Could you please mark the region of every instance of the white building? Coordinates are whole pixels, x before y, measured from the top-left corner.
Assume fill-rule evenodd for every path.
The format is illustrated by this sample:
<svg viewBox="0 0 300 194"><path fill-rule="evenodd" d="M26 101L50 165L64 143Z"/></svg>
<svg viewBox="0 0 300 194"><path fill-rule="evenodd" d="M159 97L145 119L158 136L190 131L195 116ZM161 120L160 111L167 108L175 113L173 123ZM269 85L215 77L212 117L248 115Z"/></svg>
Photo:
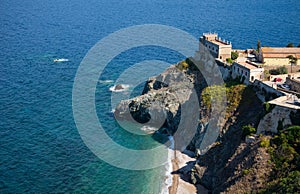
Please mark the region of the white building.
<svg viewBox="0 0 300 194"><path fill-rule="evenodd" d="M245 84L249 84L250 82L254 82L254 80L263 80L264 78L264 68L259 67L253 63L248 61L243 61L245 62L234 62L231 67L232 72L232 76L234 79L238 77L240 77L242 81L243 79Z"/></svg>
<svg viewBox="0 0 300 194"><path fill-rule="evenodd" d="M218 38L218 34L214 33L204 33L202 37L200 39L199 47L203 45L200 44L202 44L209 50L213 57L218 59L222 61L224 61L228 58L231 58L232 45L231 42L223 40L219 37Z"/></svg>

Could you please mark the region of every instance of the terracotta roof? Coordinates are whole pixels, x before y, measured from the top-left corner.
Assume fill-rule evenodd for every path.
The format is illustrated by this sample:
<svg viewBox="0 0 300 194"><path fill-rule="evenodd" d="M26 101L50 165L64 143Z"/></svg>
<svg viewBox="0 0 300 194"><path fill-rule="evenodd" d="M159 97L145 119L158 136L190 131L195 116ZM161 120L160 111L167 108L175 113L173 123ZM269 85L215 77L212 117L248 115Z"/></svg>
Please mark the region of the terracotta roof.
<svg viewBox="0 0 300 194"><path fill-rule="evenodd" d="M300 58L300 48L290 47L281 47L276 48L272 47L263 47L262 49L263 57L266 58L285 58L289 55L292 55L298 57L296 58Z"/></svg>
<svg viewBox="0 0 300 194"><path fill-rule="evenodd" d="M258 67L254 65L250 64L252 63L246 62L238 62L237 64L251 70L252 69L257 69Z"/></svg>

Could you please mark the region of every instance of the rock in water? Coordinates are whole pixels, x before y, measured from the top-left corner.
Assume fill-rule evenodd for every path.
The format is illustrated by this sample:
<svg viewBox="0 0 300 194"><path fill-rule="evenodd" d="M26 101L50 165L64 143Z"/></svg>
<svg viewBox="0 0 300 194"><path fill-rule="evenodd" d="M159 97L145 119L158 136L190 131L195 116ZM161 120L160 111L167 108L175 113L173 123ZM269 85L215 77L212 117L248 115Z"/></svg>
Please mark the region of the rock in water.
<svg viewBox="0 0 300 194"><path fill-rule="evenodd" d="M124 88L121 84L117 84L115 87L115 90L123 90Z"/></svg>
<svg viewBox="0 0 300 194"><path fill-rule="evenodd" d="M173 134L178 128L180 122L182 126L193 125L196 129L198 123L199 115L195 113L195 110L199 113L199 109L195 109L197 102L197 95L194 89L195 85L200 85L198 79L202 81L202 76L188 73L178 70L175 66L171 66L166 71L155 77L150 78L146 83L144 88L143 95L127 100L122 100L116 108L115 115L116 119L132 121L149 125L152 128L158 129L162 127L168 129L168 134ZM185 131L180 131L177 133L179 137ZM177 136L174 136L175 140L176 140ZM179 142L177 145L180 146ZM184 119L180 117L185 117Z"/></svg>

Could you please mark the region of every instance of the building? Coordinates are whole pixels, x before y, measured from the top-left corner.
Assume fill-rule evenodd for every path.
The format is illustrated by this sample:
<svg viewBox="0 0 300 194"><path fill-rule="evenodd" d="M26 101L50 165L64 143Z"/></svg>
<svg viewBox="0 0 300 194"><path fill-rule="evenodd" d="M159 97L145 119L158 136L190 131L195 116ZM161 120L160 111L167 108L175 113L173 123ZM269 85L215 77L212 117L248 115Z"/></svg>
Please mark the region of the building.
<svg viewBox="0 0 300 194"><path fill-rule="evenodd" d="M211 54L217 59L224 61L228 58L231 58L232 45L231 42L223 40L219 37L218 38L218 34L214 33L204 33L200 40L199 46L200 46L201 48L202 44L206 47L207 47Z"/></svg>
<svg viewBox="0 0 300 194"><path fill-rule="evenodd" d="M288 60L287 56L291 55L297 58L298 59L297 63L299 64L300 54L300 48L286 47L281 48L267 47L262 47L260 52L259 55L258 60L265 64L265 65L272 66L277 66L290 65L289 58Z"/></svg>
<svg viewBox="0 0 300 194"><path fill-rule="evenodd" d="M263 80L264 76L264 68L259 67L253 63L248 61L243 61L245 62L240 61L242 62L234 62L231 67L232 75L232 76L234 79L238 77L239 77L243 80L245 84L250 84L248 83L253 82L256 80Z"/></svg>
<svg viewBox="0 0 300 194"><path fill-rule="evenodd" d="M290 89L296 92L300 93L300 73L292 73L294 74L289 74L287 78L286 79L286 84L287 84L292 88Z"/></svg>

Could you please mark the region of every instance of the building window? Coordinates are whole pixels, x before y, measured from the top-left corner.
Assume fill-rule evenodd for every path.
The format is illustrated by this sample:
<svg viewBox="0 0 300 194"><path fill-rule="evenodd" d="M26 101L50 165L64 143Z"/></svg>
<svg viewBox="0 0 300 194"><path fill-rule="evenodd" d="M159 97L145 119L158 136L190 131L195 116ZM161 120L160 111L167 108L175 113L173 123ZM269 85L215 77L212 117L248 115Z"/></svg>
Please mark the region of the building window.
<svg viewBox="0 0 300 194"><path fill-rule="evenodd" d="M251 81L254 81L254 76L251 76Z"/></svg>
<svg viewBox="0 0 300 194"><path fill-rule="evenodd" d="M248 73L246 71L245 73L246 77Z"/></svg>
<svg viewBox="0 0 300 194"><path fill-rule="evenodd" d="M209 47L210 49L210 46Z"/></svg>

